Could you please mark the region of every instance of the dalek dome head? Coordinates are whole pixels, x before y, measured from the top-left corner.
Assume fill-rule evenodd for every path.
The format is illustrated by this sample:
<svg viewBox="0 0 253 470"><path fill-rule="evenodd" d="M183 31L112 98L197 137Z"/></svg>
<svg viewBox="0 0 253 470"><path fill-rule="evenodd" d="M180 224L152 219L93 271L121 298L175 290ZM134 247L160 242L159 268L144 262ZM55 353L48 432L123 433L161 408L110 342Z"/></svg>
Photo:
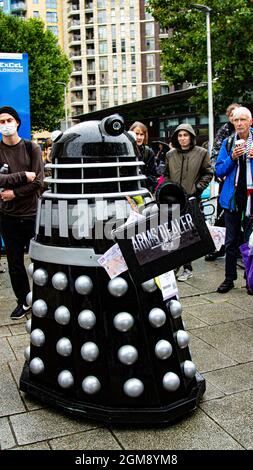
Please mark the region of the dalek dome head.
<svg viewBox="0 0 253 470"><path fill-rule="evenodd" d="M124 123L123 118L119 115L115 114L107 117L100 121L95 120L82 122L71 127L61 134L57 136L53 144L52 155L52 161L56 158L94 158L116 156L126 156L135 154L133 139L124 130Z"/></svg>
<svg viewBox="0 0 253 470"><path fill-rule="evenodd" d="M78 198L89 198L104 197L113 199L132 195L147 194L144 181L146 178L142 171L144 164L138 157L135 141L132 136L125 131L123 118L117 114L106 117L100 121L95 120L82 122L71 127L64 132L57 135L53 143L51 155L52 163L46 164L47 168L52 170L52 176L44 181L49 184L54 197L72 194L73 199L76 194Z"/></svg>

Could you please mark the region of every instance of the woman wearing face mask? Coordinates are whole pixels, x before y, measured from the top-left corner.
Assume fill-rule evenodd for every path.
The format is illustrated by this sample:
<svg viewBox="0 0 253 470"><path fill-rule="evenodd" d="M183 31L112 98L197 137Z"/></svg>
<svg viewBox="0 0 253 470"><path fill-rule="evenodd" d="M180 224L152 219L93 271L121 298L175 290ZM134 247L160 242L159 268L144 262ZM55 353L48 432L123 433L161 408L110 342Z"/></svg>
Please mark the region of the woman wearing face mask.
<svg viewBox="0 0 253 470"><path fill-rule="evenodd" d="M2 233L5 245L9 271L13 290L17 299L18 304L11 314L11 320L20 319L28 312L30 307L26 303L26 297L30 290L29 282L24 264L24 252L35 232L35 222L39 192L42 188L43 182L43 169L40 146L31 141L31 155L27 148L26 142L19 136L18 131L21 124L21 120L17 112L14 108L8 106L0 107L0 132L2 136L0 143L0 168L4 165L8 165L9 175L2 175L11 177L13 173L31 172L36 174L34 181L20 186L8 184L0 194L0 207L2 223Z"/></svg>
<svg viewBox="0 0 253 470"><path fill-rule="evenodd" d="M143 123L136 121L130 127L129 131L134 132L136 139L136 144L138 156L139 160L142 160L145 164L143 172L147 178L147 186L151 193L156 185L156 177L157 175L155 161L155 156L153 151L148 145L148 129Z"/></svg>

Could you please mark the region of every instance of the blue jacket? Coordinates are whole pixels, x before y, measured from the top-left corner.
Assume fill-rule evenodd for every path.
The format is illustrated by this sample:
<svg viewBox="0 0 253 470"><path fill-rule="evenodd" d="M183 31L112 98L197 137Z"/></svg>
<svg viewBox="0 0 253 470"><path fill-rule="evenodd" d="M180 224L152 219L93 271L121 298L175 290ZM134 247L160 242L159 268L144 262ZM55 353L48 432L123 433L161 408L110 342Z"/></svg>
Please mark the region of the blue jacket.
<svg viewBox="0 0 253 470"><path fill-rule="evenodd" d="M228 153L226 145L228 138L224 140L217 159L215 167L215 172L218 178L225 178L225 179L219 199L219 202L222 208L228 209L232 211L236 211L235 202L235 181L238 164L238 161L232 161L231 157L233 150L233 145L229 153ZM253 175L253 159L251 159L251 169ZM252 129L251 131L253 136Z"/></svg>

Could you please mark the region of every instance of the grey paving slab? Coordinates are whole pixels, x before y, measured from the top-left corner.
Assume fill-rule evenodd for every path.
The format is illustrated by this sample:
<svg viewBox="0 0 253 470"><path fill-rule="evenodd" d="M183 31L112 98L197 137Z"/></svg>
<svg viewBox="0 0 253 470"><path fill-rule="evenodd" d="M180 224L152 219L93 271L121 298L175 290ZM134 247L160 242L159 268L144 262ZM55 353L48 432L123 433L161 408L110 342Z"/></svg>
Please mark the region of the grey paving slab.
<svg viewBox="0 0 253 470"><path fill-rule="evenodd" d="M221 302L221 303L212 304L196 305L193 307L184 309L184 314L186 311L189 312L194 316L206 324L211 325L219 323L231 322L231 321L243 319L247 318L251 315L246 311L241 309L230 303Z"/></svg>
<svg viewBox="0 0 253 470"><path fill-rule="evenodd" d="M190 308L184 309L182 313L182 319L184 323L184 328L187 330L196 329L194 328L199 328L207 326L207 323L204 322L197 318L189 312L194 312L195 305Z"/></svg>
<svg viewBox="0 0 253 470"><path fill-rule="evenodd" d="M199 305L211 303L207 299L203 299L201 295L197 295L199 296L189 297L185 297L181 299L181 303L183 308L185 308L189 306Z"/></svg>
<svg viewBox="0 0 253 470"><path fill-rule="evenodd" d="M224 302L230 302L232 298L233 299L238 299L240 303L241 302L248 301L245 299L251 299L252 297L247 294L245 288L233 288L233 289L228 292L229 293L222 294L215 292L204 294L201 297L211 302L217 303ZM243 306L243 303L240 305L238 306Z"/></svg>
<svg viewBox="0 0 253 470"><path fill-rule="evenodd" d="M9 362L9 368L10 368L17 386L19 389L19 382L21 374L24 364L24 359ZM29 397L29 396L24 393L20 391L20 396L21 396L26 408L30 411L45 408L45 406L43 403Z"/></svg>
<svg viewBox="0 0 253 470"><path fill-rule="evenodd" d="M32 450L36 451L37 450L51 450L51 449L48 443L44 441L39 443L22 446L18 446L11 449L12 450L23 450L25 451L30 450L28 451Z"/></svg>
<svg viewBox="0 0 253 470"><path fill-rule="evenodd" d="M15 359L15 356L12 350L7 338L0 338L0 365L12 360Z"/></svg>
<svg viewBox="0 0 253 470"><path fill-rule="evenodd" d="M253 361L248 363L230 367L220 370L213 371L205 374L205 378L214 385L216 386L226 394L230 394L235 393L246 390L253 389Z"/></svg>
<svg viewBox="0 0 253 470"><path fill-rule="evenodd" d="M195 329L193 334L215 348L222 353L238 362L243 363L248 362L253 360L253 333L252 328L246 326L239 322L232 322L228 323L220 324L208 327Z"/></svg>
<svg viewBox="0 0 253 470"><path fill-rule="evenodd" d="M0 418L0 450L3 450L8 449L16 445L10 426L7 418Z"/></svg>
<svg viewBox="0 0 253 470"><path fill-rule="evenodd" d="M235 365L237 362L227 355L222 353L217 349L212 346L201 339L195 336L198 329L190 331L190 348L192 356L193 361L196 365L199 371L202 373L213 370L219 369L233 365ZM201 331L206 329L204 327Z"/></svg>
<svg viewBox="0 0 253 470"><path fill-rule="evenodd" d="M50 445L53 450L111 450L120 450L121 448L112 434L108 429L102 428L97 429L84 432L72 435L70 440L68 436L64 438L59 438L50 440Z"/></svg>
<svg viewBox="0 0 253 470"><path fill-rule="evenodd" d="M8 327L11 332L11 334L15 336L16 335L21 335L26 334L25 326L26 320L23 320L22 324L21 322L17 324L13 323L8 326L10 327Z"/></svg>
<svg viewBox="0 0 253 470"><path fill-rule="evenodd" d="M203 374L203 376L206 380L206 391L203 396L201 400L202 401L206 401L211 400L215 398L219 398L225 396L224 393L208 381L206 377L206 374Z"/></svg>
<svg viewBox="0 0 253 470"><path fill-rule="evenodd" d="M59 412L55 412L51 410L43 409L45 410L38 410L24 413L10 417L11 422L15 436L19 445L23 445L37 442L55 438L57 437L69 435L69 439L71 440L71 435L80 432L91 429L95 429L97 426L92 423L72 418L69 417Z"/></svg>
<svg viewBox="0 0 253 470"><path fill-rule="evenodd" d="M240 323L241 323L249 327L253 328L253 318L249 318L249 319L241 321Z"/></svg>
<svg viewBox="0 0 253 470"><path fill-rule="evenodd" d="M205 450L220 449L229 450L242 449L242 447L219 426L202 411L200 410L192 414L182 421L167 428L161 429L135 429L121 430L114 428L113 431L119 441L126 450L166 450L171 449L184 450Z"/></svg>
<svg viewBox="0 0 253 470"><path fill-rule="evenodd" d="M178 282L177 284L179 292L180 299L186 297L192 296L195 295L199 296L201 293L201 291L195 287L192 286L185 282Z"/></svg>
<svg viewBox="0 0 253 470"><path fill-rule="evenodd" d="M9 328L6 326L1 326L0 329L0 338L3 337L11 336L11 332Z"/></svg>
<svg viewBox="0 0 253 470"><path fill-rule="evenodd" d="M202 292L209 292L216 291L216 290L219 285L224 279L224 275L221 270L216 270L215 272L211 272L207 271L203 273L196 273L195 275L193 270L193 277L188 280L187 283L192 286L196 288Z"/></svg>
<svg viewBox="0 0 253 470"><path fill-rule="evenodd" d="M241 308L242 309L246 310L249 314L253 315L253 296L251 296L247 294L245 289L242 289L243 292L242 293L243 295L239 297L233 297L228 299L228 302L233 305L235 305Z"/></svg>
<svg viewBox="0 0 253 470"><path fill-rule="evenodd" d="M16 384L7 365L0 366L0 375L1 379L0 384L0 416L5 416L13 414L24 411L25 409L24 405L22 401L18 392Z"/></svg>
<svg viewBox="0 0 253 470"><path fill-rule="evenodd" d="M16 359L23 359L24 357L24 351L29 344L30 344L29 336L26 332L26 334L14 336L8 338L9 343L15 355Z"/></svg>
<svg viewBox="0 0 253 470"><path fill-rule="evenodd" d="M249 390L222 398L223 399L213 400L200 404L201 408L218 424L222 427L225 432L230 434L237 442L247 449L253 449L253 434L252 430L253 416L253 390Z"/></svg>

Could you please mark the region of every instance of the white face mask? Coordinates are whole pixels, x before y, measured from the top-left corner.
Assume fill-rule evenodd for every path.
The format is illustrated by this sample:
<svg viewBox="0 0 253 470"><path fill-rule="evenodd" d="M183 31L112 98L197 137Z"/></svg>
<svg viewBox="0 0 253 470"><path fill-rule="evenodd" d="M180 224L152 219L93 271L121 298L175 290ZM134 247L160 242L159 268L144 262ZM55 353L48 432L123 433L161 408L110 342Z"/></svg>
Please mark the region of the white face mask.
<svg viewBox="0 0 253 470"><path fill-rule="evenodd" d="M10 136L16 133L17 129L17 127L16 123L12 123L8 124L4 124L0 125L0 132L5 136Z"/></svg>

